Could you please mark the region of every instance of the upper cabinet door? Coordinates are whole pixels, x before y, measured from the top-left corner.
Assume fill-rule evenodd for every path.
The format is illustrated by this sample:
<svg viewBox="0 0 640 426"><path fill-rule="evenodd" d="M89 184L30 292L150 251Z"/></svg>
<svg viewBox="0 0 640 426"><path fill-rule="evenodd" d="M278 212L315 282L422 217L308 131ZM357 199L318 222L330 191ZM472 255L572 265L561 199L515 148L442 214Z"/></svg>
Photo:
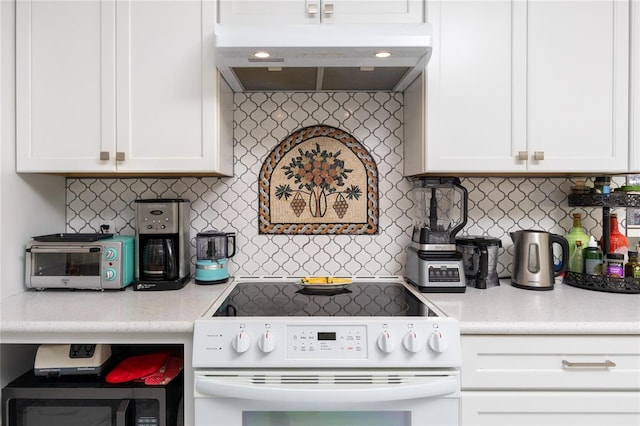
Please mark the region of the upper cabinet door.
<svg viewBox="0 0 640 426"><path fill-rule="evenodd" d="M112 156L115 152L115 3L111 1L28 1L16 1L16 106L17 172L56 172L61 171L84 172L111 172L115 170L115 161L101 161L100 156Z"/></svg>
<svg viewBox="0 0 640 426"><path fill-rule="evenodd" d="M526 10L520 1L428 1L427 21L433 25L433 50L425 75L405 91L405 176L429 172L481 172L492 170L519 172L526 170L526 163L517 160L517 153L526 149L523 117L511 114L514 103L524 103L524 81L518 79L525 61L526 41L522 32L515 32L512 26L512 17Z"/></svg>
<svg viewBox="0 0 640 426"><path fill-rule="evenodd" d="M312 24L320 22L320 0L219 0L219 23L224 24L262 24L266 25L275 24Z"/></svg>
<svg viewBox="0 0 640 426"><path fill-rule="evenodd" d="M637 1L631 4L631 35L630 39L631 41L630 88L631 86L630 95L630 147L629 158L631 163L629 171L635 173L640 173L640 2Z"/></svg>
<svg viewBox="0 0 640 426"><path fill-rule="evenodd" d="M403 23L424 23L424 0L323 0L320 4L321 22L326 23L355 24L378 23L384 24Z"/></svg>
<svg viewBox="0 0 640 426"><path fill-rule="evenodd" d="M348 24L371 23L424 23L424 0L221 0L219 7L220 12L219 23L224 24L297 24L332 23Z"/></svg>
<svg viewBox="0 0 640 426"><path fill-rule="evenodd" d="M530 171L557 171L624 172L628 170L629 141L628 137L629 91L629 2L618 0L562 1L537 1L529 1L527 23L528 33L527 106ZM543 154L543 159L530 161L535 152Z"/></svg>
<svg viewBox="0 0 640 426"><path fill-rule="evenodd" d="M221 172L231 174L232 161L222 165L218 154L221 141L215 136L221 125L232 127L230 120L220 123L219 88L224 82L218 78L213 57L213 26L215 22L215 3L206 1L145 1L117 1L117 116L118 128L117 132L118 150L121 159L118 163L118 172ZM223 107L230 118L234 106L230 103ZM233 143L231 139L224 141L227 146Z"/></svg>

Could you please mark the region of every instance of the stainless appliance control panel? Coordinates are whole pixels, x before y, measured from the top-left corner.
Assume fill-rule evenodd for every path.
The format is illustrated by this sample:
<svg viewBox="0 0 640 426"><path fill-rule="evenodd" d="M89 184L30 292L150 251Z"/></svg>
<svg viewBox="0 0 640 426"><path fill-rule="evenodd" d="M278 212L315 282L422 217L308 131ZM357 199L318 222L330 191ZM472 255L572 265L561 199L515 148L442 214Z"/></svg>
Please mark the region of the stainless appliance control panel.
<svg viewBox="0 0 640 426"><path fill-rule="evenodd" d="M197 320L195 325L193 364L195 368L252 367L334 367L338 364L344 367L418 367L426 365L433 367L460 367L461 357L458 322L452 318L429 317L397 318L318 318L308 317L294 319L279 317L246 318L209 318Z"/></svg>

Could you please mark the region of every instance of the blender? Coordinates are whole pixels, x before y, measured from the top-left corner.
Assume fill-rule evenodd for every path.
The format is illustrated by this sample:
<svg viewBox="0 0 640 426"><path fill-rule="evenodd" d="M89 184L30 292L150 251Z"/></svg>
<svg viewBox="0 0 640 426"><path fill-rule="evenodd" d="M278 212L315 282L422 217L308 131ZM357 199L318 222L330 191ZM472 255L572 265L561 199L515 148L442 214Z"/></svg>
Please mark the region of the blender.
<svg viewBox="0 0 640 426"><path fill-rule="evenodd" d="M212 284L218 284L227 282L229 277L228 270L228 259L234 256L236 248L235 243L235 233L225 233L212 230L196 234L196 242L197 256L195 278L195 283L203 285Z"/></svg>
<svg viewBox="0 0 640 426"><path fill-rule="evenodd" d="M407 247L406 280L415 286L422 292L466 292L466 283L462 255L457 249L455 236L466 225L468 197L467 190L460 183L459 178L449 177L423 177L414 181L413 193L415 205L415 216L411 246Z"/></svg>

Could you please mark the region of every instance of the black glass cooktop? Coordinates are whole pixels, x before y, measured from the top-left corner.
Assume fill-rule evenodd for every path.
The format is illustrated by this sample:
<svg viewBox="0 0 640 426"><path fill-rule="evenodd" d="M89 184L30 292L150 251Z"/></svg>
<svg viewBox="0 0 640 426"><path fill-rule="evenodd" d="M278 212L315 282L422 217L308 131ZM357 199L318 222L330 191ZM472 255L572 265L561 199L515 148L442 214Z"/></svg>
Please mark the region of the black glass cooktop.
<svg viewBox="0 0 640 426"><path fill-rule="evenodd" d="M313 291L298 284L287 282L276 283L268 282L239 282L213 315L215 317L235 316L240 317L284 317L288 316L351 317L437 317L436 313L416 297L400 283L381 283L355 282L335 290L323 289L319 291Z"/></svg>

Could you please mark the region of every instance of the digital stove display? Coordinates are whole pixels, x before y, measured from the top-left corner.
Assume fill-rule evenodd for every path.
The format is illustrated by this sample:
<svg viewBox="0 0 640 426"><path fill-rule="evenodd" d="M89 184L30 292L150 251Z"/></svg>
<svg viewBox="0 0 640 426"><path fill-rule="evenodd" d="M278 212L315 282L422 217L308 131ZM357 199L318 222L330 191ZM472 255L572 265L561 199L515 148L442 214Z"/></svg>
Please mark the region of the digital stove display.
<svg viewBox="0 0 640 426"><path fill-rule="evenodd" d="M338 289L330 288L312 291L298 284L287 282L274 283L270 282L239 282L213 315L215 317L285 317L289 316L342 317L434 317L438 315L433 311L400 283L380 283L355 282ZM317 340L332 340L336 335L332 333L320 333Z"/></svg>

